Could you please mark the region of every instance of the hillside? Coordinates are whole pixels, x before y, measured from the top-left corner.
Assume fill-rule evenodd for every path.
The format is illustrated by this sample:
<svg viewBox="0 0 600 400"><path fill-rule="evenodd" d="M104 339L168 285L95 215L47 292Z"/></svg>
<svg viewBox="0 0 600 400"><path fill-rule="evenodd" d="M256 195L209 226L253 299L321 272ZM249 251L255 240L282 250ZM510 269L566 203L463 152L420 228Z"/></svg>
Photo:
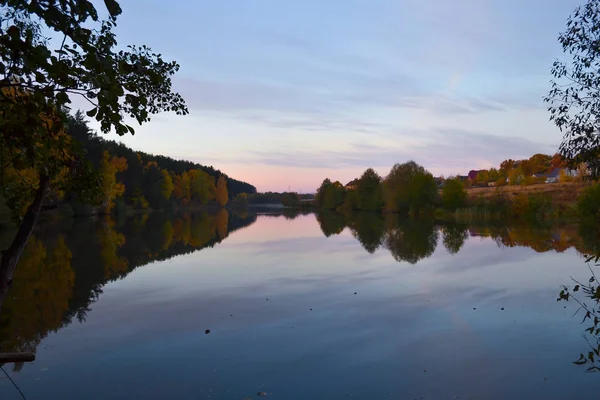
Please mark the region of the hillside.
<svg viewBox="0 0 600 400"><path fill-rule="evenodd" d="M69 116L69 126L68 133L84 146L86 152L86 156L95 166L99 165L103 152L107 151L111 156L126 158L129 169L120 174L126 189L125 196L132 195L131 190L141 183L134 180L138 178L132 170L132 166L137 164L146 165L156 163L159 168L176 175L192 170L200 170L206 173L216 181L222 175L226 176L229 195L231 199L241 193L256 194L256 188L249 183L232 178L225 173L211 166L207 166L185 160L176 160L168 156L150 154L133 150L121 143L105 139L99 136L92 130L88 126L86 119L82 113L78 112L73 116ZM132 179L127 179L130 174Z"/></svg>
<svg viewBox="0 0 600 400"><path fill-rule="evenodd" d="M473 201L480 197L489 198L501 193L506 196L509 200L520 194L530 194L541 193L550 195L554 204L561 205L567 205L574 204L584 188L588 187L592 183L588 182L568 182L564 183L549 183L537 184L526 186L511 186L489 187L473 188L467 189L467 193L469 201Z"/></svg>

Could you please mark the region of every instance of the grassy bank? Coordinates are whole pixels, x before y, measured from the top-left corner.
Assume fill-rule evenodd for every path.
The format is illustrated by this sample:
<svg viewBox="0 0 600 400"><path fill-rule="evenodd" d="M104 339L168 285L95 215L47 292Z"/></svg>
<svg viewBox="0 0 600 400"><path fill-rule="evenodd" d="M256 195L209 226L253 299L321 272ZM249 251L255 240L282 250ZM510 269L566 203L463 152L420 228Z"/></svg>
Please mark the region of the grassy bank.
<svg viewBox="0 0 600 400"><path fill-rule="evenodd" d="M505 186L493 187L471 188L467 189L467 200L471 203L481 198L486 199L496 197L500 194L510 201L515 197L523 194L527 195L534 194L541 194L551 196L553 204L558 205L571 206L575 204L584 189L592 185L592 182L569 182L567 183L549 183L537 184L526 186Z"/></svg>

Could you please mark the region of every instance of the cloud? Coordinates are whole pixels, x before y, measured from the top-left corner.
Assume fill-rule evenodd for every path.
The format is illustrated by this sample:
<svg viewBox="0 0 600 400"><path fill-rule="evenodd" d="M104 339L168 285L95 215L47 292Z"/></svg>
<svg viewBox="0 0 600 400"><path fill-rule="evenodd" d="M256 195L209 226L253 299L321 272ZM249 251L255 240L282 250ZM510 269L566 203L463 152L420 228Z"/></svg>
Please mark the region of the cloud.
<svg viewBox="0 0 600 400"><path fill-rule="evenodd" d="M429 113L436 118L487 113L505 113L514 108L530 107L521 99L495 95L491 97L456 95L429 92L401 76L379 77L356 75L353 83L344 88L323 89L309 86L299 87L269 83L257 83L222 82L185 78L176 80L176 87L184 97L193 115L230 119L281 129L328 132L341 131L368 134L387 135L402 124L398 113L420 111Z"/></svg>
<svg viewBox="0 0 600 400"><path fill-rule="evenodd" d="M488 165L497 165L506 158L528 157L539 152L552 152L553 146L536 143L524 138L497 135L452 129L441 128L431 131L415 131L407 133L404 141L400 136L396 145L355 142L339 149L329 150L305 148L285 148L249 151L245 157L237 158L234 163L262 164L274 166L315 169L370 168L391 168L395 163L408 161L413 159L435 173L442 173L449 170L456 172L466 172L470 169Z"/></svg>

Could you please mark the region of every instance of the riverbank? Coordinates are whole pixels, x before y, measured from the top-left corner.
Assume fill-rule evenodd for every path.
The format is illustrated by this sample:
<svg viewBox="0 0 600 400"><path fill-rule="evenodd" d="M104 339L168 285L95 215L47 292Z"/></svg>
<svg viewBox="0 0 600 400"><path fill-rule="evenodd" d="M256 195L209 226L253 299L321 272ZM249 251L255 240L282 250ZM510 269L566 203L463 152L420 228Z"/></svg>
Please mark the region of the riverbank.
<svg viewBox="0 0 600 400"><path fill-rule="evenodd" d="M500 194L506 197L507 200L511 200L515 197L522 194L528 195L533 194L541 194L550 196L553 204L559 205L570 206L575 204L583 190L593 184L593 182L566 182L564 183L548 183L536 184L525 186L507 186L472 188L466 189L468 202L472 203L481 198L486 199L496 197Z"/></svg>

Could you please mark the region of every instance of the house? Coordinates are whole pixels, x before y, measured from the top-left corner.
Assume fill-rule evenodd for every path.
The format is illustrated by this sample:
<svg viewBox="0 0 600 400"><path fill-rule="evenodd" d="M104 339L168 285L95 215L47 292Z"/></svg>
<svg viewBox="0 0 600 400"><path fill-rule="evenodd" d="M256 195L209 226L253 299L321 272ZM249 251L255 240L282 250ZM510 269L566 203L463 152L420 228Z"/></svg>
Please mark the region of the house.
<svg viewBox="0 0 600 400"><path fill-rule="evenodd" d="M354 190L357 188L358 184L358 179L354 179L346 184L345 187L346 190Z"/></svg>
<svg viewBox="0 0 600 400"><path fill-rule="evenodd" d="M554 183L558 182L561 170L563 170L560 168L555 168L548 173L536 173L531 176L535 178L546 183ZM565 172L568 173L570 172Z"/></svg>
<svg viewBox="0 0 600 400"><path fill-rule="evenodd" d="M554 183L558 182L561 169L559 168L555 168L547 174L546 173L546 178L545 182L548 183Z"/></svg>
<svg viewBox="0 0 600 400"><path fill-rule="evenodd" d="M468 176L457 175L456 178L457 179L460 181L464 183L464 182L468 181Z"/></svg>
<svg viewBox="0 0 600 400"><path fill-rule="evenodd" d="M472 182L474 182L476 179L478 174L484 170L470 170L468 174L468 180Z"/></svg>

